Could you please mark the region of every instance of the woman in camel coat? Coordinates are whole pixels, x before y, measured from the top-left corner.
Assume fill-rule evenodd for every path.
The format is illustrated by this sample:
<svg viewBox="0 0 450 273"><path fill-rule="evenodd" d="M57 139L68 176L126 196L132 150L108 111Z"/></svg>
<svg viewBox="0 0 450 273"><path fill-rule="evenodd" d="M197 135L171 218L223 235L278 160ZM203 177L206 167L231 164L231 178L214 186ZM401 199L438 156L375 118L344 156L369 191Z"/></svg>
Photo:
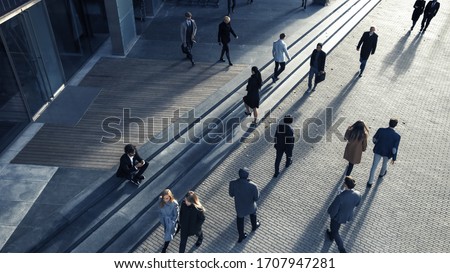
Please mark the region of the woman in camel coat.
<svg viewBox="0 0 450 273"><path fill-rule="evenodd" d="M369 132L367 127L364 122L360 120L356 122L351 126L347 130L344 137L347 142L347 144L345 148L344 157L349 163L347 168L346 175L347 177L351 174L354 164L358 164L361 162L362 154L367 148L367 141Z"/></svg>

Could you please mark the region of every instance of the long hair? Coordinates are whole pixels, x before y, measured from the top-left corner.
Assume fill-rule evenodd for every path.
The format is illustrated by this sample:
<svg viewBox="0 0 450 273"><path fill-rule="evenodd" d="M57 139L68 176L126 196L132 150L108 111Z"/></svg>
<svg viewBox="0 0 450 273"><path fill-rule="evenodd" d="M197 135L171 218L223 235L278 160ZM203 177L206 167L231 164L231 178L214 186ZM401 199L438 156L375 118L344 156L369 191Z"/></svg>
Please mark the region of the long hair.
<svg viewBox="0 0 450 273"><path fill-rule="evenodd" d="M364 139L363 138L367 137L369 131L367 127L363 121L361 120L357 121L349 128L350 131L348 139L349 141L356 140L360 141Z"/></svg>
<svg viewBox="0 0 450 273"><path fill-rule="evenodd" d="M173 202L175 199L170 189L166 189L161 193L160 198L161 198L160 205L161 208L165 206L163 205L167 204L164 202L164 198L165 196L169 196L170 199L169 202Z"/></svg>
<svg viewBox="0 0 450 273"><path fill-rule="evenodd" d="M194 191L188 191L185 196L185 199L193 205L194 205L195 208L201 211L206 211L200 202L200 201L198 197Z"/></svg>
<svg viewBox="0 0 450 273"><path fill-rule="evenodd" d="M253 66L251 69L252 71L255 75L257 82L258 89L261 88L262 84L262 77L260 72L258 68L259 67Z"/></svg>

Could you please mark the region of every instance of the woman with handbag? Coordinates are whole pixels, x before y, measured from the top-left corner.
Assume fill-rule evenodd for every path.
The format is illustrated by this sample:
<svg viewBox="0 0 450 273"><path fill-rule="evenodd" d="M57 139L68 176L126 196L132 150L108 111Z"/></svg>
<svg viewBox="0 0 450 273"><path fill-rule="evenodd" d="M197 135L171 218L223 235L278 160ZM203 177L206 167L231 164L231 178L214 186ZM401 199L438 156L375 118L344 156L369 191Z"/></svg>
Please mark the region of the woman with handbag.
<svg viewBox="0 0 450 273"><path fill-rule="evenodd" d="M170 242L173 238L176 233L176 229L178 218L178 210L179 208L178 203L175 199L170 189L165 189L162 193L160 197L161 198L160 205L160 221L164 228L164 238L165 242L161 253L165 253L168 247Z"/></svg>

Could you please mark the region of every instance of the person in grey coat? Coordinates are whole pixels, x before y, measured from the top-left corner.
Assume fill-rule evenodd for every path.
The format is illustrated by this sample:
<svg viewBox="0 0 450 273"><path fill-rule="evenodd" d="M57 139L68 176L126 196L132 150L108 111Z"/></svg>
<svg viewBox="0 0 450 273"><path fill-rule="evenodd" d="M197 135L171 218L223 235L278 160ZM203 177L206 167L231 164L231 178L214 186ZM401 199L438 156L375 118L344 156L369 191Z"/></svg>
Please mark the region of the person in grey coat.
<svg viewBox="0 0 450 273"><path fill-rule="evenodd" d="M229 195L235 199L235 207L237 215L237 227L239 235L238 243L239 243L246 239L248 235L247 233L244 233L244 217L250 214L250 218L252 226L252 231L256 231L256 229L260 226L260 222L257 219L256 213L257 209L256 201L258 201L259 197L259 191L257 185L249 179L248 180L249 172L248 168L244 167L239 170L239 179L230 182L229 187Z"/></svg>
<svg viewBox="0 0 450 273"><path fill-rule="evenodd" d="M353 219L354 210L359 204L361 199L361 195L359 191L354 190L355 185L355 181L351 176L346 176L344 182L344 190L338 195L336 197L328 209L328 213L330 214L331 221L330 225L330 229L327 229L326 233L331 241L334 239L341 253L346 253L339 231L341 224L344 224Z"/></svg>
<svg viewBox="0 0 450 273"><path fill-rule="evenodd" d="M185 53L187 58L191 61L192 66L196 65L195 64L192 53L192 48L195 42L195 38L197 30L197 26L195 20L192 19L192 15L190 12L186 12L185 15L185 21L182 22L180 28L180 32L182 44L181 46L182 46L183 53Z"/></svg>
<svg viewBox="0 0 450 273"><path fill-rule="evenodd" d="M161 225L164 227L164 240L165 242L161 253L166 253L167 248L170 242L173 238L176 232L176 226L178 218L179 211L179 207L178 203L175 199L170 189L165 189L162 193L160 197L161 198L160 205L160 213L159 213Z"/></svg>

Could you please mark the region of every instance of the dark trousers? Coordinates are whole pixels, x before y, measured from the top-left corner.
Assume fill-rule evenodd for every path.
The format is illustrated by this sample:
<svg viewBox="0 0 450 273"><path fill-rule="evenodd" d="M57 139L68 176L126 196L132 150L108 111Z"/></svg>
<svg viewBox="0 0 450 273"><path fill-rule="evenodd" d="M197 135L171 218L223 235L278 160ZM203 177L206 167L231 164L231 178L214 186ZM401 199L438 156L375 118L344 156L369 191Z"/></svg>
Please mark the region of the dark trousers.
<svg viewBox="0 0 450 273"><path fill-rule="evenodd" d="M276 149L276 153L275 168L275 173L279 173L279 168L284 152L286 155L286 165L288 165L288 161L289 163L292 157L292 152L293 148L286 148L284 149Z"/></svg>
<svg viewBox="0 0 450 273"><path fill-rule="evenodd" d="M360 58L360 74L362 74L366 66L367 60L369 59L366 59Z"/></svg>
<svg viewBox="0 0 450 273"><path fill-rule="evenodd" d="M145 164L140 168L136 171L129 174L126 178L130 180L138 180L139 178L144 172L148 167L149 165L149 163L145 161Z"/></svg>
<svg viewBox="0 0 450 273"><path fill-rule="evenodd" d="M228 15L232 14L230 13L234 11L235 5L235 0L228 0Z"/></svg>
<svg viewBox="0 0 450 273"><path fill-rule="evenodd" d="M243 238L244 236L244 217L237 217L237 228L239 236L239 238ZM250 220L252 225L252 229L256 229L257 222L257 218L256 214L250 214Z"/></svg>
<svg viewBox="0 0 450 273"><path fill-rule="evenodd" d="M189 237L188 234L183 232L183 230L181 230L180 240L179 253L184 253L185 251L188 238ZM203 241L203 233L204 232L200 231L196 234L197 238L197 242L199 242Z"/></svg>
<svg viewBox="0 0 450 273"><path fill-rule="evenodd" d="M222 43L222 49L220 59L223 59L224 52L225 53L227 58L229 62L231 62L230 58L229 49L228 43Z"/></svg>
<svg viewBox="0 0 450 273"><path fill-rule="evenodd" d="M332 219L331 218L330 229L332 237L335 241L337 245L340 252L345 252L345 248L344 247L343 242L340 236L339 231L341 224L336 221Z"/></svg>
<svg viewBox="0 0 450 273"><path fill-rule="evenodd" d="M428 17L424 16L421 24L421 30L426 30L430 23L433 17Z"/></svg>
<svg viewBox="0 0 450 273"><path fill-rule="evenodd" d="M186 55L188 59L192 62L193 62L193 57L192 53L193 43L194 45L193 41L187 40L186 43L187 52Z"/></svg>
<svg viewBox="0 0 450 273"><path fill-rule="evenodd" d="M353 164L349 162L346 173L346 176L350 176L351 173L353 169L354 164Z"/></svg>
<svg viewBox="0 0 450 273"><path fill-rule="evenodd" d="M276 80L280 74L285 70L285 67L286 63L284 62L275 62L274 77Z"/></svg>

